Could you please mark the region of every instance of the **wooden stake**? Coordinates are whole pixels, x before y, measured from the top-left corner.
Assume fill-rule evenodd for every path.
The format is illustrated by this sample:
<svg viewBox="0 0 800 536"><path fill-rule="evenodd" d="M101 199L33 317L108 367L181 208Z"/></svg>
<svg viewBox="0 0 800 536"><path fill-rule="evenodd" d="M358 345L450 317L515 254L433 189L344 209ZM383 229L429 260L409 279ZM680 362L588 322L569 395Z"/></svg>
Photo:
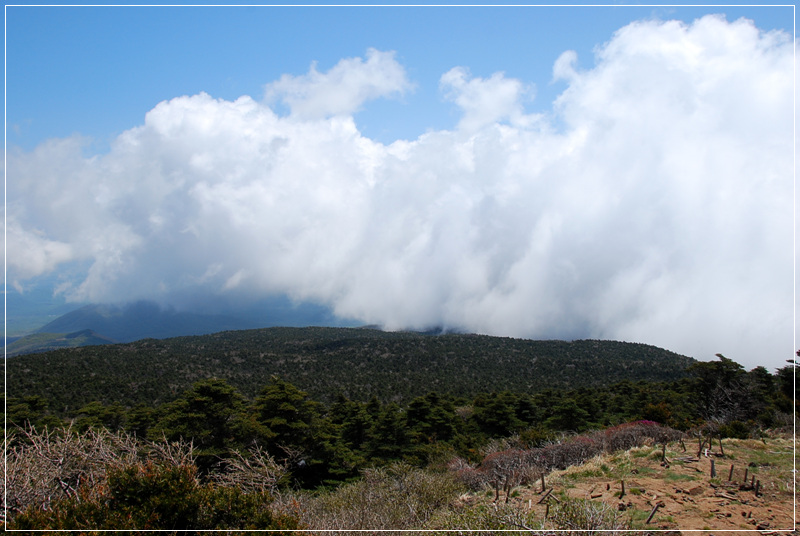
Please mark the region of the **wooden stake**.
<svg viewBox="0 0 800 536"><path fill-rule="evenodd" d="M544 496L540 498L540 499L537 503L537 504L541 504L544 501L549 497L553 490L553 488L550 488Z"/></svg>
<svg viewBox="0 0 800 536"><path fill-rule="evenodd" d="M757 480L755 484L755 490L754 488L755 494L756 498L757 497L759 496L760 486L760 480Z"/></svg>
<svg viewBox="0 0 800 536"><path fill-rule="evenodd" d="M539 493L543 493L544 492L546 488L545 481L545 477L544 473L542 473L541 478L541 492Z"/></svg>
<svg viewBox="0 0 800 536"><path fill-rule="evenodd" d="M659 507L660 507L664 504L661 502L657 502L655 506L653 508L650 514L645 523L649 524L654 516Z"/></svg>
<svg viewBox="0 0 800 536"><path fill-rule="evenodd" d="M733 474L734 470L734 466L733 463L730 467L729 475L728 480L729 482L732 481Z"/></svg>
<svg viewBox="0 0 800 536"><path fill-rule="evenodd" d="M546 520L549 516L550 505L549 501L546 505L545 516L544 516Z"/></svg>
<svg viewBox="0 0 800 536"><path fill-rule="evenodd" d="M621 482L621 493L619 498L621 499L625 494L625 484L623 479Z"/></svg>
<svg viewBox="0 0 800 536"><path fill-rule="evenodd" d="M720 451L723 457L724 455L725 457L724 449L723 447L721 433L718 437L720 447Z"/></svg>
<svg viewBox="0 0 800 536"><path fill-rule="evenodd" d="M711 462L711 467L710 472L711 478L717 477L716 476L716 470L715 465L715 461L712 457Z"/></svg>
<svg viewBox="0 0 800 536"><path fill-rule="evenodd" d="M745 470L743 481L745 484L747 481L748 475L749 469L750 468L746 467Z"/></svg>

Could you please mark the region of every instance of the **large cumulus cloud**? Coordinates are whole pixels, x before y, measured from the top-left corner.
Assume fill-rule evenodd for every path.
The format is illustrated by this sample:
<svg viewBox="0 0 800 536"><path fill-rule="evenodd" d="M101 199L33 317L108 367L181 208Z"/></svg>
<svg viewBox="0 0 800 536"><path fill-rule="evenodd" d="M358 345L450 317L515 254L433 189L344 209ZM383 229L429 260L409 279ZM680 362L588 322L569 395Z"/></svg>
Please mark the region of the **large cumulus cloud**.
<svg viewBox="0 0 800 536"><path fill-rule="evenodd" d="M120 135L107 154L86 157L80 138L52 140L27 153L9 153L7 219L9 276L17 284L76 260L90 266L84 276L61 289L72 299L102 302L148 298L168 302L180 295L259 296L279 293L328 305L339 315L396 329L438 325L492 334L539 338L595 337L642 341L705 359L718 352L754 365L762 361L778 364L792 352L792 139L793 59L791 38L781 33L760 33L751 23L709 16L690 24L644 21L625 26L596 51L594 67L579 70L575 53L567 51L554 63L553 78L567 83L548 115L525 114L533 81L514 80L498 73L487 79L469 76L468 66L455 66L440 78L441 94L464 112L452 130L426 132L415 140L384 145L361 135L352 114L371 99L400 95L414 86L392 53L369 50L364 58L345 59L329 71L284 78L267 85L265 102L245 96L233 102L202 94L164 101L148 113L143 124ZM280 99L291 111L280 115L270 106Z"/></svg>

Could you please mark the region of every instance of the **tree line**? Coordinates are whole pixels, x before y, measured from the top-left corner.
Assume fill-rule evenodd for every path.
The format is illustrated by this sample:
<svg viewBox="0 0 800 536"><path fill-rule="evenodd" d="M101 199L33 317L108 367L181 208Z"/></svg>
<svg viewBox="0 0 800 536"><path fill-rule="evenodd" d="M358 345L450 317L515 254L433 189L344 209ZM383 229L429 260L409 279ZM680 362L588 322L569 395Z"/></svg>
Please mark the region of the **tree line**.
<svg viewBox="0 0 800 536"><path fill-rule="evenodd" d="M54 410L44 394L9 398L5 402L7 423L20 428L52 429L69 425L78 433L93 429L120 430L149 441L191 441L195 450L199 473L209 473L234 453L258 447L288 467L294 484L306 488L331 486L357 478L366 467L382 466L400 461L420 467L442 464L456 456L474 463L480 462L483 447L494 439L513 436L520 445L532 448L550 443L560 435L597 429L637 420L654 421L681 431L712 423L720 436L749 437L762 429L789 425L795 400L793 364L770 374L763 366L748 370L721 355L717 361L692 363L683 379L668 382L620 381L607 386L570 389L546 389L535 393L515 392L508 390L486 392L470 397L432 390L403 404L374 397L362 402L339 392L323 403L282 377L274 376L253 396L245 396L225 378L201 378L171 401L155 404L91 401L67 415Z"/></svg>

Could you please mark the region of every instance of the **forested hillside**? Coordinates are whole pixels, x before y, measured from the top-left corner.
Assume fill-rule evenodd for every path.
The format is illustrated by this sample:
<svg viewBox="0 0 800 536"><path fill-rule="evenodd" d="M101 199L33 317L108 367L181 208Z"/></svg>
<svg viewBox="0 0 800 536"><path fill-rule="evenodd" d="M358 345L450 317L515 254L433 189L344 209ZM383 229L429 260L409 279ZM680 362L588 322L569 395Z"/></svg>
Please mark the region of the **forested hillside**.
<svg viewBox="0 0 800 536"><path fill-rule="evenodd" d="M431 391L470 397L482 392L501 391L533 393L548 389L607 386L623 380L669 381L683 378L694 360L653 346L610 341L537 341L453 333L440 335L347 328L269 328L158 340L145 340L124 344L63 349L41 354L20 356L7 360L8 396L20 397L46 394L54 411L64 415L92 401L130 406L142 403L154 406L173 399L200 379L222 378L250 398L275 374L308 392L314 399L330 403L339 393L353 400L365 401L374 396L382 401L402 404Z"/></svg>
<svg viewBox="0 0 800 536"><path fill-rule="evenodd" d="M7 503L14 528L292 528L297 526L409 528L433 521L425 514L406 525L363 497L387 492L387 504L427 505L425 512L449 513L454 499L469 488L475 493L509 497L522 478L584 461L602 452L639 445L645 436L662 444L680 437L699 439L698 449L724 438L763 437L765 429L790 428L795 401L793 364L771 374L761 366L749 371L728 358L701 363L647 346L595 341L539 342L471 336L386 333L370 330L278 329L65 350L7 360L9 384L5 418L9 426L10 465ZM310 490L278 506L272 491ZM472 527L480 510L467 509L453 524ZM653 371L682 378L666 381L630 380ZM315 390L315 395L271 371L282 371ZM398 490L414 492L404 499Z"/></svg>

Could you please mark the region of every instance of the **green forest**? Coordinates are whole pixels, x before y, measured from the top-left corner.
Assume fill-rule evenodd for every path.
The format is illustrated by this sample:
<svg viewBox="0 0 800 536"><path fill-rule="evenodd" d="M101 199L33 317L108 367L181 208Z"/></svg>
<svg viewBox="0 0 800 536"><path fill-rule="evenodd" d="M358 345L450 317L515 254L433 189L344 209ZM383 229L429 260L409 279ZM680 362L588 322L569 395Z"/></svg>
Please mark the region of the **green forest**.
<svg viewBox="0 0 800 536"><path fill-rule="evenodd" d="M171 401L197 381L210 378L224 379L249 399L256 396L274 374L308 392L314 400L331 404L339 394L365 403L373 397L406 406L411 400L432 391L469 398L481 393L506 390L516 393L532 393L547 389L606 386L622 380L668 381L684 378L693 359L652 346L611 341L541 341L461 334L434 335L410 332L387 332L375 329L351 328L268 328L157 340L149 339L126 344L80 347L14 357L7 361L8 394L19 397L47 394L53 411L68 416L90 402L158 405Z"/></svg>
<svg viewBox="0 0 800 536"><path fill-rule="evenodd" d="M518 449L534 449L564 442L563 438L636 422L652 423L677 432L700 430L718 437L757 437L766 429L790 425L795 397L793 364L771 373L761 366L748 371L734 361L719 355L715 361L699 362L652 347L598 341L542 342L461 335L390 334L373 330L289 330L275 329L62 350L7 360L8 388L5 417L11 429L7 446L33 444L37 433L82 437L94 433L115 433L154 445L191 444L192 461L169 470L140 463L107 473L106 486L124 495L139 486L162 490L175 486L204 504L237 504L239 522L256 515L255 499L236 487L214 487L213 480L236 460L267 459L283 469L276 486L322 493L359 482L373 472L402 466L429 476L446 474L454 459L476 467L485 461L488 445L502 440ZM61 521L45 517L40 505L20 506L15 526L65 528L64 519L73 519L75 503ZM294 528L296 519L277 516L245 526ZM232 524L192 521L184 522L185 527L228 527ZM64 500L76 500L77 492Z"/></svg>

